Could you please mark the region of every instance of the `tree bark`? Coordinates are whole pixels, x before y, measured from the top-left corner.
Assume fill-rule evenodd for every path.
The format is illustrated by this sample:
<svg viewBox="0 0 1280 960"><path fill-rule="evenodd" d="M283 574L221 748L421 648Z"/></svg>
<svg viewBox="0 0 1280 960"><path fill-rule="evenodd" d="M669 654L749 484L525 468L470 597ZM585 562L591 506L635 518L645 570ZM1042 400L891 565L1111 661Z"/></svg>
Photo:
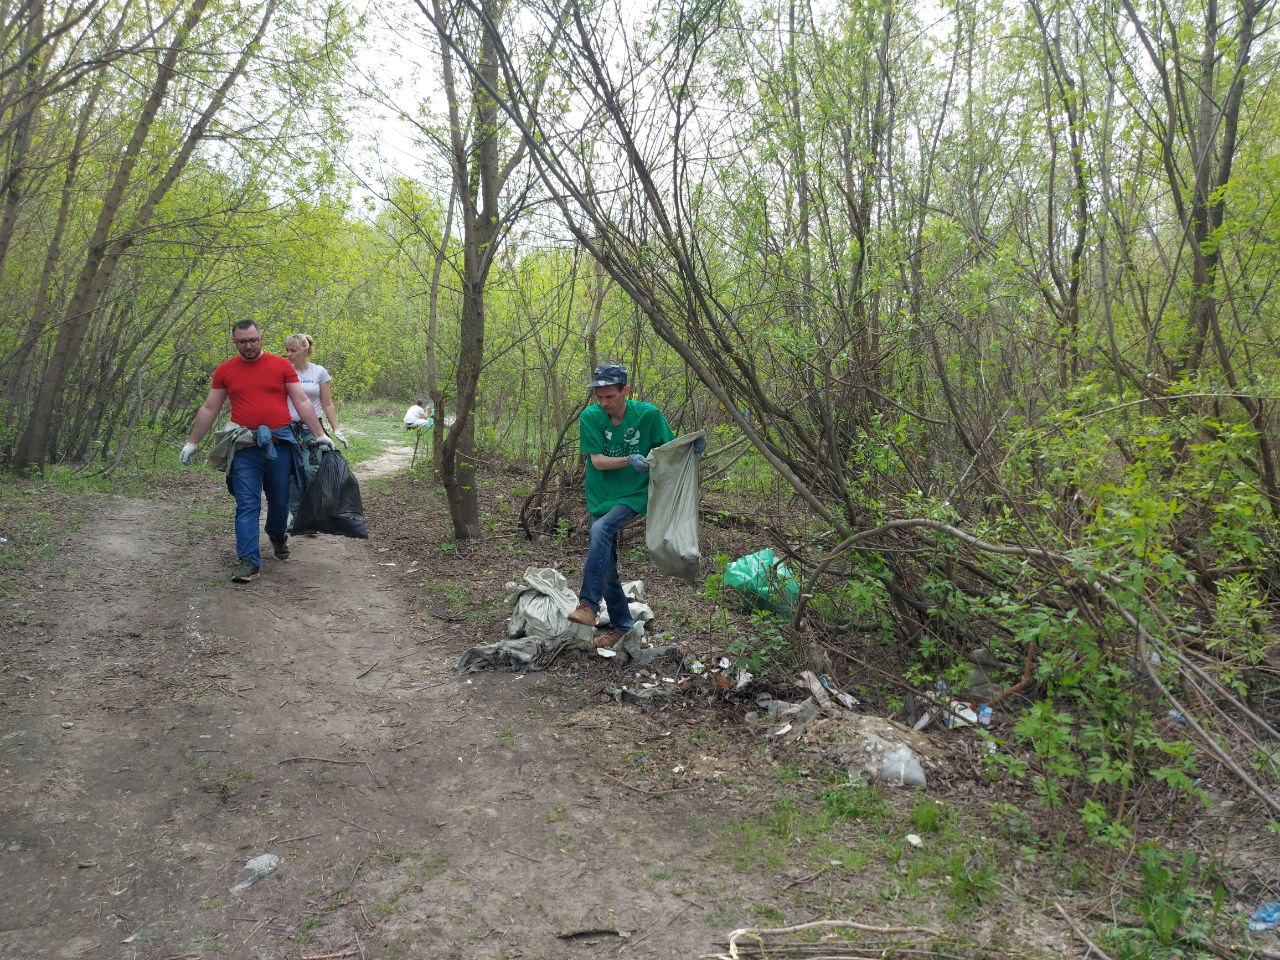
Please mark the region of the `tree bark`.
<svg viewBox="0 0 1280 960"><path fill-rule="evenodd" d="M461 542L481 536L479 504L475 480L475 406L484 353L486 286L498 239L504 226L498 197L511 161L504 166L499 155L498 103L487 91L498 86L499 74L492 34L500 18L496 0L480 0L477 12L484 25L476 58L480 81L472 84L470 102L470 150L465 140L461 98L453 71L450 34L438 0L433 1L433 20L440 35L443 77L449 114L451 167L461 210L463 258L459 356L455 374L455 420L440 445L441 474L456 539Z"/></svg>

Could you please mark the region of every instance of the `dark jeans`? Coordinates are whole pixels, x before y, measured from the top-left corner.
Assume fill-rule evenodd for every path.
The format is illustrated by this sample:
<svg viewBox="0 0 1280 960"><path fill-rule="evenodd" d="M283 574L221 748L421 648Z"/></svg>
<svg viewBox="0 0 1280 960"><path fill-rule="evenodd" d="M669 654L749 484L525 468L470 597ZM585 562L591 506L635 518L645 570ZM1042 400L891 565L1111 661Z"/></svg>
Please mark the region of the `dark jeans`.
<svg viewBox="0 0 1280 960"><path fill-rule="evenodd" d="M590 531L590 543L579 596L581 601L597 608L601 598L605 601L612 628L625 631L630 630L634 624L622 587L617 565L617 541L620 531L639 514L624 504L619 504L603 515L593 515Z"/></svg>
<svg viewBox="0 0 1280 960"><path fill-rule="evenodd" d="M263 447L249 446L237 452L231 466L229 485L236 502L236 518L235 523L237 555L259 566L262 561L259 546L259 528L262 495L265 490L267 501L266 530L269 538L276 541L284 538L287 519L290 480L293 473L292 444L283 443L276 446L277 457L269 459Z"/></svg>

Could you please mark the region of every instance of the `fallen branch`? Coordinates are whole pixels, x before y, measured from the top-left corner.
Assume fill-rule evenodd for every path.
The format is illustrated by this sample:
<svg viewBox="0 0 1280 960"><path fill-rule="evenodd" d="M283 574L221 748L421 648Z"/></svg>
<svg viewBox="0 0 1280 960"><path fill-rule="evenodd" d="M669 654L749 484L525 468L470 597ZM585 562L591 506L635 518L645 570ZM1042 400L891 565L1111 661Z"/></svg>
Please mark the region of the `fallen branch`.
<svg viewBox="0 0 1280 960"><path fill-rule="evenodd" d="M1085 944L1089 951L1097 955L1102 960L1110 960L1112 959L1089 938L1059 903L1055 901L1054 906L1057 911L1067 923L1076 937ZM1090 955L1086 952L1086 958Z"/></svg>
<svg viewBox="0 0 1280 960"><path fill-rule="evenodd" d="M728 938L729 957L733 960L739 960L738 941L748 936L761 943L766 936L775 936L817 929L848 929L884 935L922 934L934 937L940 936L938 932L929 928L912 926L904 927L884 927L843 920L820 920L788 927L776 928L741 928L732 932Z"/></svg>
<svg viewBox="0 0 1280 960"><path fill-rule="evenodd" d="M360 760L349 760L319 757L309 756L297 756L279 760L276 765L280 765L288 763L305 761L329 763L344 765L361 765L366 763L366 761Z"/></svg>
<svg viewBox="0 0 1280 960"><path fill-rule="evenodd" d="M644 796L648 798L663 798L666 793L674 792L682 790L691 789L693 785L666 788L657 792L652 792L629 783L619 778L607 773L603 773L604 776L618 784Z"/></svg>
<svg viewBox="0 0 1280 960"><path fill-rule="evenodd" d="M625 938L629 934L614 928L588 928L579 930L562 932L557 934L557 938L563 940L570 940L581 939L594 936L612 936Z"/></svg>

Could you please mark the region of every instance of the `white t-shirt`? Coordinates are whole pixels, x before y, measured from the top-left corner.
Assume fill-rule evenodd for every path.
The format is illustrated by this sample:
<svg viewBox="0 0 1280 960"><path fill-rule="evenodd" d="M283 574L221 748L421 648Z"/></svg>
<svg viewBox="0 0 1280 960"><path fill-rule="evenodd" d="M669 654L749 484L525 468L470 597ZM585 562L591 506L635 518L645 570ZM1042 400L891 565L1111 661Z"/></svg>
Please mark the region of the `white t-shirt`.
<svg viewBox="0 0 1280 960"><path fill-rule="evenodd" d="M431 414L420 405L414 403L406 412L403 419L404 425L418 425L424 423Z"/></svg>
<svg viewBox="0 0 1280 960"><path fill-rule="evenodd" d="M332 379L329 373L323 366L311 363L303 370L297 371L300 383L304 391L313 404L317 418L323 418L323 413L320 403L320 386ZM292 401L287 400L291 420L295 421L299 420L300 416Z"/></svg>

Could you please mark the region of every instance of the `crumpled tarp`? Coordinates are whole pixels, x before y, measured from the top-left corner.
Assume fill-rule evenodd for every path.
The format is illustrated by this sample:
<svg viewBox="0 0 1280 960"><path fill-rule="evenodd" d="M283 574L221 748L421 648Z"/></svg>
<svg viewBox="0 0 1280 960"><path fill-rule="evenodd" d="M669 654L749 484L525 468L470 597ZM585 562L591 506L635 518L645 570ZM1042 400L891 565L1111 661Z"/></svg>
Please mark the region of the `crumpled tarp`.
<svg viewBox="0 0 1280 960"><path fill-rule="evenodd" d="M506 600L512 609L507 628L510 639L474 647L464 653L456 669L463 674L483 671L530 672L545 670L565 650L596 651L594 627L573 623L567 617L577 606L578 598L567 586L563 576L555 568L526 568L521 582L508 582ZM609 651L618 666L682 655L676 646L641 647L645 623L653 619L653 610L643 601L644 583L637 580L622 584L636 625ZM601 612L597 624L608 625L607 613Z"/></svg>
<svg viewBox="0 0 1280 960"><path fill-rule="evenodd" d="M568 616L577 606L578 598L567 586L564 576L556 569L528 567L525 571L521 582L507 582L506 602L511 608L507 629L508 637L554 638L564 633L569 623Z"/></svg>
<svg viewBox="0 0 1280 960"><path fill-rule="evenodd" d="M473 673L482 671L531 672L545 670L570 644L573 638L568 636L556 639L525 637L472 647L462 657L456 670L460 673Z"/></svg>
<svg viewBox="0 0 1280 960"><path fill-rule="evenodd" d="M463 674L483 671L534 672L547 669L560 654L567 650L596 651L593 628L571 624L562 635L553 638L521 637L473 647L464 653L456 669ZM620 640L612 650L612 660L618 666L643 663L668 658L679 660L683 656L677 646L642 647L643 627L637 626Z"/></svg>
<svg viewBox="0 0 1280 960"><path fill-rule="evenodd" d="M525 636L551 639L564 634L570 623L568 617L578 605L578 597L568 586L563 575L553 568L528 567L525 571L521 582L507 582L505 601L511 608L507 629L508 636L513 638ZM623 583L623 590L629 601L629 607L634 623L648 623L654 616L652 609L644 600L644 582L639 580ZM597 626L607 626L610 621L602 603L597 618Z"/></svg>
<svg viewBox="0 0 1280 960"><path fill-rule="evenodd" d="M668 645L643 648L639 642L644 635L643 629L632 629L613 648L616 654L616 662L619 666L629 664L636 664L668 658L680 660L683 654L676 645Z"/></svg>

